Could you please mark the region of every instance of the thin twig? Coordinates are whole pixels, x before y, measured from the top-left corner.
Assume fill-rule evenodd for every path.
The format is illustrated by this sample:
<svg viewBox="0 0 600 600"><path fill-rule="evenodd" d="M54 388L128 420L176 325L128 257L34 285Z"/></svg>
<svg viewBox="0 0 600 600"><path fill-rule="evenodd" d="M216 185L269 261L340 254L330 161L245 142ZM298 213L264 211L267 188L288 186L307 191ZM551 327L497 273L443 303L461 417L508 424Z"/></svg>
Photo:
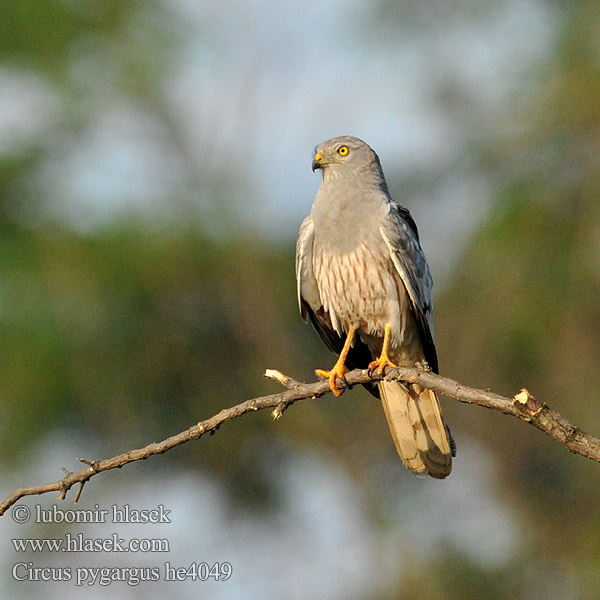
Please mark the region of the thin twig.
<svg viewBox="0 0 600 600"><path fill-rule="evenodd" d="M199 438L208 432L212 434L224 423L252 411L272 408L274 418L279 418L287 408L297 401L317 398L330 392L328 381L301 383L275 370L267 370L265 376L278 382L289 389L280 393L252 399L223 410L211 417L183 431L160 442L154 442L142 448L129 451L105 460L92 461L78 459L88 467L75 473L61 467L66 476L58 481L41 485L21 488L15 491L0 504L0 515L25 496L59 492L59 499L65 499L67 492L76 484L80 485L74 499L75 504L79 499L84 486L94 475L155 455L164 453L175 447ZM547 434L572 452L600 462L600 439L587 434L558 413L534 398L527 390L523 389L511 399L486 391L468 387L450 379L436 375L422 366L415 368L388 368L384 376L358 369L346 374L347 387L382 380L412 382L464 403L475 404L522 419ZM340 388L344 390L345 384L340 383Z"/></svg>

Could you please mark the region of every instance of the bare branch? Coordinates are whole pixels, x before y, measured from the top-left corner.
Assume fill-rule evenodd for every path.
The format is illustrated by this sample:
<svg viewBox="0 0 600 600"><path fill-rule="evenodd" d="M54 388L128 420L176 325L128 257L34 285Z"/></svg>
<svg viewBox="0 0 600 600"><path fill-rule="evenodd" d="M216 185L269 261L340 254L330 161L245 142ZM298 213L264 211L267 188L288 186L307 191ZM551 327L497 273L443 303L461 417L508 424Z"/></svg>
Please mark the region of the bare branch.
<svg viewBox="0 0 600 600"><path fill-rule="evenodd" d="M328 381L301 383L277 371L268 369L264 375L289 389L281 393L252 399L226 409L178 434L159 442L154 442L140 449L132 450L108 459L92 461L79 458L87 467L79 472L71 472L63 467L59 467L66 475L61 480L43 485L19 488L0 504L0 515L25 496L59 492L59 499L65 499L67 493L75 484L79 484L73 503L78 501L84 486L94 475L166 452L175 447L199 438L208 432L212 434L224 423L252 411L271 408L274 419L279 418L287 408L297 401L317 398L330 392ZM475 404L517 417L533 425L563 445L572 452L600 462L600 439L588 435L561 415L533 397L527 390L523 389L511 399L486 391L465 386L453 380L434 374L423 365L416 368L388 368L384 376L358 369L346 374L347 387L380 380L412 382L464 403ZM345 385L342 381L339 388L344 389Z"/></svg>

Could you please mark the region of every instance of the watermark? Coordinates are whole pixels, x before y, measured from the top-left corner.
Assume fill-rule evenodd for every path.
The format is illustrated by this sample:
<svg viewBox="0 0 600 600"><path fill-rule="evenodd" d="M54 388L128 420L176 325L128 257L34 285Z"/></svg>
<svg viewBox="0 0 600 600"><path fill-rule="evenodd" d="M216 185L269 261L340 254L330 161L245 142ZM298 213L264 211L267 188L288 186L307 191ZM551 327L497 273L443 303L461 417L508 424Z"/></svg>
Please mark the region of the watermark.
<svg viewBox="0 0 600 600"><path fill-rule="evenodd" d="M127 566L119 565L98 567L65 565L61 566L47 566L33 560L17 559L12 565L12 578L19 582L71 582L77 586L107 586L117 582L123 582L132 587L144 582L226 581L233 576L233 566L227 562L193 562L183 565L176 565L168 561L162 561L154 566ZM62 524L75 527L98 523L116 527L121 524L139 525L139 531L149 532L148 526L171 523L171 511L161 504L150 508L138 508L127 504L110 506L104 509L97 504L91 509L62 509L53 504L49 509L36 504L33 508L23 505L15 505L11 511L12 520L19 524L31 523L40 524ZM114 531L100 537L90 537L79 531L66 531L63 537L49 538L14 538L10 540L13 551L17 554L38 555L41 559L49 553L59 553L67 556L71 553L141 554L146 553L158 556L171 551L170 540L163 537L140 536L124 538Z"/></svg>
<svg viewBox="0 0 600 600"><path fill-rule="evenodd" d="M46 551L51 552L130 552L170 552L169 540L165 538L131 538L126 540L113 533L109 537L93 538L86 537L81 533L74 534L68 533L62 538L13 538L11 541L16 552L42 552Z"/></svg>
<svg viewBox="0 0 600 600"><path fill-rule="evenodd" d="M16 581L47 582L72 581L76 586L93 585L107 586L115 582L125 582L131 586L135 586L144 581L156 582L162 579L169 582L180 582L189 580L203 582L211 580L216 581L227 581L232 575L233 570L230 563L225 562L212 564L203 562L199 563L194 562L186 566L180 567L172 566L168 561L161 566L149 567L56 567L40 566L30 562L16 562L12 567L12 576Z"/></svg>
<svg viewBox="0 0 600 600"><path fill-rule="evenodd" d="M35 523L105 523L109 522L116 523L156 524L161 523L171 523L169 516L170 510L165 509L164 505L160 504L155 508L149 509L140 509L132 508L129 504L121 505L114 504L108 509L101 509L97 503L93 509L71 509L63 510L54 505L49 509L43 509L40 505L36 505L33 511L27 505L17 505L12 508L11 514L14 521L21 524L29 522L33 518Z"/></svg>

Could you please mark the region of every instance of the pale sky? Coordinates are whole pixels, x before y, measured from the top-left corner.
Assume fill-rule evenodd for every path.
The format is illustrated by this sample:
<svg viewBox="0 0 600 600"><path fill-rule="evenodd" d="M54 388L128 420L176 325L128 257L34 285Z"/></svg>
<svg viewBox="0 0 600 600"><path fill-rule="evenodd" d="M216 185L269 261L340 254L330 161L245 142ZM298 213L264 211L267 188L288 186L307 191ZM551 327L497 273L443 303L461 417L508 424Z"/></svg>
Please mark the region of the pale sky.
<svg viewBox="0 0 600 600"><path fill-rule="evenodd" d="M158 84L165 113L177 129L179 146L174 144L162 118L126 98L114 82L114 56L82 52L95 46L90 42L73 60L72 73L85 91L83 108L92 111L83 136L78 140L60 132L62 109L50 84L37 75L9 66L0 69L0 151L11 151L37 136L52 138L52 146L38 178L51 212L85 230L126 212L176 220L181 204L201 207L218 203L217 213L272 238L293 238L318 186L319 176L310 170L312 148L325 139L346 133L364 138L379 154L393 195L413 212L435 273L449 269L462 241L484 214L491 200L488 176L475 170L468 159L469 144L479 135L499 135L493 127L510 120L516 102L554 41L556 27L551 8L539 0L512 0L487 4L459 2L429 11L398 2L401 27L376 20L371 2L331 0L308 4L255 0L222 2L163 0L168 12L184 25L168 72ZM463 90L469 104L463 109L444 101L447 82ZM407 191L394 186L393 181L417 173L430 187ZM216 197L210 178L223 178L229 186L224 197ZM218 230L219 223L208 223L207 230Z"/></svg>

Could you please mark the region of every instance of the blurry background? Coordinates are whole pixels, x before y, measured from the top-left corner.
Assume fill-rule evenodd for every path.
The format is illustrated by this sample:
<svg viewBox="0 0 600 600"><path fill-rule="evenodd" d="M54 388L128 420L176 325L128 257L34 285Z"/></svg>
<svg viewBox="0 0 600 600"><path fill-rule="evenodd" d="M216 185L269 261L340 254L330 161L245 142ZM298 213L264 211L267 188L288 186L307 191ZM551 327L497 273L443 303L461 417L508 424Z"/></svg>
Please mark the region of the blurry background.
<svg viewBox="0 0 600 600"><path fill-rule="evenodd" d="M0 25L0 303L1 493L61 478L60 465L78 471L77 457L102 459L174 434L229 405L280 389L261 375L271 367L307 381L334 361L297 313L294 273L294 238L321 179L310 171L313 146L330 137L347 133L366 139L380 155L392 194L413 212L436 280L436 333L442 374L510 396L523 386L588 432L599 434L600 280L600 3L568 0L458 0L441 3L323 0L317 3L181 0L23 0L3 3ZM230 422L215 435L90 481L77 509L127 504L138 509L163 505L171 511L171 525L15 525L9 513L1 519L1 597L55 598L75 588L74 583L14 582L10 569L19 560L45 566L188 566L192 562L230 561L234 571L230 581L93 585L77 589L81 597L160 598L280 599L593 599L600 597L600 470L523 423L483 409L445 401L443 408L459 448L452 476L443 482L414 479L397 459L380 404L360 389L340 397L296 404L276 423L265 411ZM15 553L10 537L62 537L67 532L89 536L168 538L168 554ZM65 510L76 507L47 494L21 503Z"/></svg>

